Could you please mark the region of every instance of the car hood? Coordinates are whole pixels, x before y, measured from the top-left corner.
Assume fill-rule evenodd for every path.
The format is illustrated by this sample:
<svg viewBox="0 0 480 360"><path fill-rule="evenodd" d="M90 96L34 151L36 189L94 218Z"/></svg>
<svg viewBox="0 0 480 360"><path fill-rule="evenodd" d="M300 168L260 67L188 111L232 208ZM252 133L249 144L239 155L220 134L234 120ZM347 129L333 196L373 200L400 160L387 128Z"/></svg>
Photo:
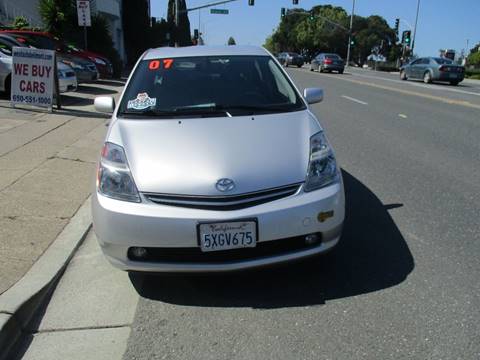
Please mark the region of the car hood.
<svg viewBox="0 0 480 360"><path fill-rule="evenodd" d="M113 122L107 137L108 141L124 146L128 162L135 182L140 192L146 192L189 195L223 195L214 187L218 180L224 178L232 179L236 186L228 195L245 193L297 183L304 182L309 159L309 138L321 129L320 125L308 110L298 112L249 116L162 120L140 119L118 119Z"/></svg>

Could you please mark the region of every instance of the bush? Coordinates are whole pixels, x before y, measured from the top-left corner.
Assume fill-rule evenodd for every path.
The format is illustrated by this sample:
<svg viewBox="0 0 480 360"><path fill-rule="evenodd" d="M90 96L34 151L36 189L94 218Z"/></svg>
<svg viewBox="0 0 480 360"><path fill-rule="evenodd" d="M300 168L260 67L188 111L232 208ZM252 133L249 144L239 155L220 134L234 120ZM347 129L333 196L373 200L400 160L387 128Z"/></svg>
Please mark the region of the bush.
<svg viewBox="0 0 480 360"><path fill-rule="evenodd" d="M465 72L466 77L472 79L476 79L480 80L480 69L466 69Z"/></svg>

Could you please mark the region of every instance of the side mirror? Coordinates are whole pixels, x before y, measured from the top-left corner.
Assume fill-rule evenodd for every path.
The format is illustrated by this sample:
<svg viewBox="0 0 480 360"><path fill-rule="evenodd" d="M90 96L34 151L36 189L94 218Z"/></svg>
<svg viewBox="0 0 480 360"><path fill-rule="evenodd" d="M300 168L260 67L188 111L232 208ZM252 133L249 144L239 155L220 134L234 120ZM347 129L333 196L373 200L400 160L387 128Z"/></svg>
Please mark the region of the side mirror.
<svg viewBox="0 0 480 360"><path fill-rule="evenodd" d="M308 104L312 104L322 102L324 97L324 93L323 89L317 88L307 88L305 89L304 90L304 97Z"/></svg>
<svg viewBox="0 0 480 360"><path fill-rule="evenodd" d="M100 96L95 98L94 103L95 110L102 113L113 113L113 112L115 108L115 101L113 97L104 96Z"/></svg>

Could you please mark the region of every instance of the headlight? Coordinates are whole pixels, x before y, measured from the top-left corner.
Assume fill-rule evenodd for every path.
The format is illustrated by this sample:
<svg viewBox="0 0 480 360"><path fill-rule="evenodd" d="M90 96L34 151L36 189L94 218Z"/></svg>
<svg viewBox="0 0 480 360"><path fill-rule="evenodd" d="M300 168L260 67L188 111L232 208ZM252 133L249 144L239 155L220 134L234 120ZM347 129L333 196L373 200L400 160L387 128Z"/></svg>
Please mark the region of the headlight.
<svg viewBox="0 0 480 360"><path fill-rule="evenodd" d="M67 65L71 66L73 68L78 70L82 70L84 69L83 65L73 62L74 61L63 60L62 62Z"/></svg>
<svg viewBox="0 0 480 360"><path fill-rule="evenodd" d="M306 192L312 191L331 184L339 180L339 176L336 161L332 149L323 132L319 132L311 137L310 142L310 157L304 190Z"/></svg>
<svg viewBox="0 0 480 360"><path fill-rule="evenodd" d="M95 63L102 65L106 65L106 62L99 58L94 58Z"/></svg>
<svg viewBox="0 0 480 360"><path fill-rule="evenodd" d="M135 184L128 165L124 150L121 146L106 142L102 150L102 153L97 172L97 188L99 192L108 197L120 200L134 202L139 202L141 201Z"/></svg>

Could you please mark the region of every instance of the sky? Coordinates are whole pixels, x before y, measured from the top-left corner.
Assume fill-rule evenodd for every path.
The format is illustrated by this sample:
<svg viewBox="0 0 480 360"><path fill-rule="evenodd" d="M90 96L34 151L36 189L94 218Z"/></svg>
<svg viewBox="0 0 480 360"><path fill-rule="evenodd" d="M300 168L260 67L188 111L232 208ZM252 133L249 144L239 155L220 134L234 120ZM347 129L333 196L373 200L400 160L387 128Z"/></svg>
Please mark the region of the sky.
<svg viewBox="0 0 480 360"><path fill-rule="evenodd" d="M263 45L266 37L270 35L279 24L281 7L289 8L300 7L309 10L312 6L329 4L345 8L350 15L352 8L352 0L299 0L299 5L294 6L292 0L255 0L255 6L248 6L248 0L239 0L228 4L215 6L214 8L229 9L229 15L217 15L211 14L209 9L190 12L189 17L192 31L199 26L207 45L225 45L229 37L233 36L237 44L250 45ZM466 48L468 39L470 48L480 42L480 0L420 0L420 8L415 45L415 52L420 56L431 56L438 55L438 50L447 48L459 51ZM400 18L400 33L404 30L413 30L418 0L356 0L354 13L362 16L379 15L385 18L392 28L396 18ZM166 17L168 0L151 0L151 16ZM186 0L188 9L212 2L219 0Z"/></svg>

